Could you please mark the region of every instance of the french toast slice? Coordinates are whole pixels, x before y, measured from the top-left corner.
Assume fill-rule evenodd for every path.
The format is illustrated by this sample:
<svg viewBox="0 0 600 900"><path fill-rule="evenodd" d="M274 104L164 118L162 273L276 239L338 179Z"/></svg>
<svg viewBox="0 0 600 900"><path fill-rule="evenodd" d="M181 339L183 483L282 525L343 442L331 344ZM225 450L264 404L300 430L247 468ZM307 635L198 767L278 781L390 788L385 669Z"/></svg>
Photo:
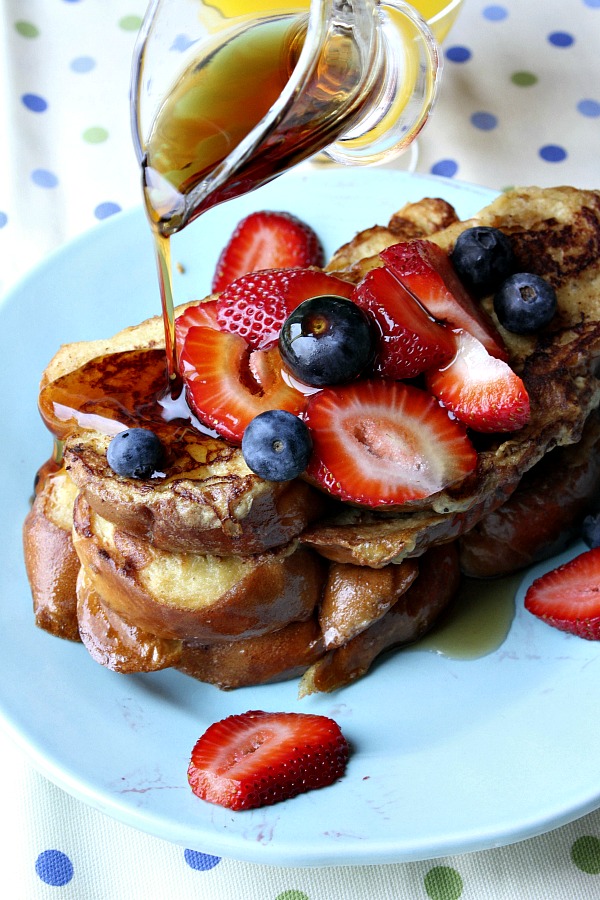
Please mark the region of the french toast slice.
<svg viewBox="0 0 600 900"><path fill-rule="evenodd" d="M241 639L274 631L292 622L305 620L311 616L320 598L325 566L318 555L294 542L277 549L253 556L225 557L164 551L121 530L95 512L80 493L75 500L73 518L73 544L89 581L107 606L128 623L160 638L183 639L204 644Z"/></svg>

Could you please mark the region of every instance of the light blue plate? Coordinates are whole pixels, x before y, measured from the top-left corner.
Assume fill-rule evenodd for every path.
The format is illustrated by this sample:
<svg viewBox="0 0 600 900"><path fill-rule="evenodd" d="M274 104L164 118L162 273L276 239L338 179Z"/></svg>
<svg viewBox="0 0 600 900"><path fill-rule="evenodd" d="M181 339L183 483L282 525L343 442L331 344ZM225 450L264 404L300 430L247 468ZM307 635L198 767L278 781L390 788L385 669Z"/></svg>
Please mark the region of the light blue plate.
<svg viewBox="0 0 600 900"><path fill-rule="evenodd" d="M522 611L522 594L533 573L524 578L511 631L499 650L473 661L457 661L425 651L400 652L381 661L367 678L335 694L296 700L296 682L224 693L173 672L134 676L117 675L96 665L81 646L56 639L34 628L29 591L21 557L21 530L36 469L50 453L51 439L38 418L36 407L38 377L60 343L106 336L159 311L159 300L149 234L142 211L115 216L50 258L12 291L0 308L3 421L0 628L4 636L0 658L0 713L5 726L45 776L79 798L127 824L198 851L262 863L297 866L399 862L487 848L526 838L578 817L600 805L600 646L558 633ZM187 786L186 771L191 747L210 722L250 708L309 711L332 715L340 724L354 748L346 776L335 785L265 809L235 814L196 799ZM315 225L330 252L359 230L384 221L407 201L439 195L453 203L462 217L473 213L494 196L490 191L449 181L378 170L325 170L288 175L255 194L210 212L175 241L174 257L185 270L176 277L178 301L206 294L218 253L242 214L257 208L288 209Z"/></svg>

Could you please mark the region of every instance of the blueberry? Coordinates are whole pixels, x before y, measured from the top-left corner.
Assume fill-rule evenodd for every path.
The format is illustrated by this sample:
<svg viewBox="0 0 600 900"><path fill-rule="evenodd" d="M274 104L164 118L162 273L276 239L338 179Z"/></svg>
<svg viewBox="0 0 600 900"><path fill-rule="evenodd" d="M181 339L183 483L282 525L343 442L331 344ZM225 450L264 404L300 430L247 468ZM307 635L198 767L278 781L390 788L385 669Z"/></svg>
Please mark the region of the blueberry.
<svg viewBox="0 0 600 900"><path fill-rule="evenodd" d="M581 536L584 542L592 549L600 546L600 513L586 515L582 523L581 532Z"/></svg>
<svg viewBox="0 0 600 900"><path fill-rule="evenodd" d="M556 294L552 286L541 277L531 273L515 273L505 280L495 294L493 303L495 312L501 325L510 332L523 335L535 333L549 323L555 314L557 306Z"/></svg>
<svg viewBox="0 0 600 900"><path fill-rule="evenodd" d="M260 414L250 421L244 432L242 443L242 453L248 467L264 480L273 481L287 481L295 478L304 471L308 463L312 449L312 442L309 431L304 422L295 415L284 410L270 410Z"/></svg>
<svg viewBox="0 0 600 900"><path fill-rule="evenodd" d="M373 358L375 346L375 333L369 317L364 311L350 300L341 297L325 295L305 300L288 316L280 331L279 346L282 358L292 374L305 383L314 386L336 385L351 381L363 371Z"/></svg>
<svg viewBox="0 0 600 900"><path fill-rule="evenodd" d="M117 474L128 477L141 478L149 478L160 466L163 459L163 447L158 437L151 430L140 428L131 428L117 434L110 442L107 452L107 461L112 470Z"/></svg>
<svg viewBox="0 0 600 900"><path fill-rule="evenodd" d="M477 226L464 230L458 237L451 255L451 262L464 285L479 297L493 292L504 279L514 270L515 260L510 240L504 233L495 228L484 226Z"/></svg>

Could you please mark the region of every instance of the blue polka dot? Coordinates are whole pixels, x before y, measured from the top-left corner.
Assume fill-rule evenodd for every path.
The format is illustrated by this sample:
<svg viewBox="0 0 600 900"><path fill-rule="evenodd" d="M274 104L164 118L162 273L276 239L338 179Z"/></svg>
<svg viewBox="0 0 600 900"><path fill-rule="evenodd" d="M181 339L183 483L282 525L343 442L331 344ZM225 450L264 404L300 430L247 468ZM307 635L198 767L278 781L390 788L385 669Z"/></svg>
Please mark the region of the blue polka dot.
<svg viewBox="0 0 600 900"><path fill-rule="evenodd" d="M577 105L577 109L583 116L594 118L600 116L600 102L590 99L583 99Z"/></svg>
<svg viewBox="0 0 600 900"><path fill-rule="evenodd" d="M458 165L456 161L451 159L446 159L436 162L431 168L431 174L447 177L452 177L458 172Z"/></svg>
<svg viewBox="0 0 600 900"><path fill-rule="evenodd" d="M48 885L55 886L63 886L70 882L74 873L73 864L67 855L58 850L46 850L38 855L35 865L35 870L39 878Z"/></svg>
<svg viewBox="0 0 600 900"><path fill-rule="evenodd" d="M112 215L121 211L121 207L115 203L107 201L99 204L95 209L94 212L95 217L100 220L110 217Z"/></svg>
<svg viewBox="0 0 600 900"><path fill-rule="evenodd" d="M445 58L454 63L463 63L467 61L471 58L472 54L469 48L458 45L448 47L445 51Z"/></svg>
<svg viewBox="0 0 600 900"><path fill-rule="evenodd" d="M491 5L484 8L483 12L483 16L490 21L501 21L508 17L508 11L505 7L497 5Z"/></svg>
<svg viewBox="0 0 600 900"><path fill-rule="evenodd" d="M584 4L589 7L594 8L600 8L600 0L583 0Z"/></svg>
<svg viewBox="0 0 600 900"><path fill-rule="evenodd" d="M96 61L92 57L86 56L82 56L76 58L71 61L70 66L71 70L77 73L87 73L96 67Z"/></svg>
<svg viewBox="0 0 600 900"><path fill-rule="evenodd" d="M184 856L186 863L193 869L201 871L207 871L215 867L221 860L221 858L217 856L213 856L189 849L185 849Z"/></svg>
<svg viewBox="0 0 600 900"><path fill-rule="evenodd" d="M539 149L539 154L542 159L548 162L561 162L565 160L567 156L567 153L565 149L557 145L545 145Z"/></svg>
<svg viewBox="0 0 600 900"><path fill-rule="evenodd" d="M574 42L574 37L566 32L553 32L548 37L548 41L554 46L562 48L571 46Z"/></svg>
<svg viewBox="0 0 600 900"><path fill-rule="evenodd" d="M31 176L32 180L37 186L45 188L53 188L57 186L59 182L58 177L51 171L44 169L37 169L32 171Z"/></svg>
<svg viewBox="0 0 600 900"><path fill-rule="evenodd" d="M498 126L498 120L496 116L490 113L484 112L476 112L471 117L471 122L473 126L480 130L487 131L492 130Z"/></svg>
<svg viewBox="0 0 600 900"><path fill-rule="evenodd" d="M42 97L37 94L23 94L21 98L23 105L32 112L43 112L47 109L48 105L47 101Z"/></svg>
<svg viewBox="0 0 600 900"><path fill-rule="evenodd" d="M8 221L8 217L6 213L0 211L0 228L1 228L5 227Z"/></svg>

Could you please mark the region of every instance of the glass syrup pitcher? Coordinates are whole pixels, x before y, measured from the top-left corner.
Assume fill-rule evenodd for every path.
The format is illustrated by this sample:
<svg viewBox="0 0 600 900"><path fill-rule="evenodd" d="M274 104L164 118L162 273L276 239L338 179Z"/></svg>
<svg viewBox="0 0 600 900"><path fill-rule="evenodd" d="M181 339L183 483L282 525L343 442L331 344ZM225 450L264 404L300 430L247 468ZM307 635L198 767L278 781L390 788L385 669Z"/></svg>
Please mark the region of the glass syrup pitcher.
<svg viewBox="0 0 600 900"><path fill-rule="evenodd" d="M434 103L441 65L435 40L421 15L401 0L311 0L311 4L281 0L151 0L135 49L131 91L132 125L135 147L141 168L145 207L155 236L170 377L177 375L169 249L169 238L209 208L258 187L302 161L324 150L336 162L359 164L381 163L404 151L422 128Z"/></svg>

